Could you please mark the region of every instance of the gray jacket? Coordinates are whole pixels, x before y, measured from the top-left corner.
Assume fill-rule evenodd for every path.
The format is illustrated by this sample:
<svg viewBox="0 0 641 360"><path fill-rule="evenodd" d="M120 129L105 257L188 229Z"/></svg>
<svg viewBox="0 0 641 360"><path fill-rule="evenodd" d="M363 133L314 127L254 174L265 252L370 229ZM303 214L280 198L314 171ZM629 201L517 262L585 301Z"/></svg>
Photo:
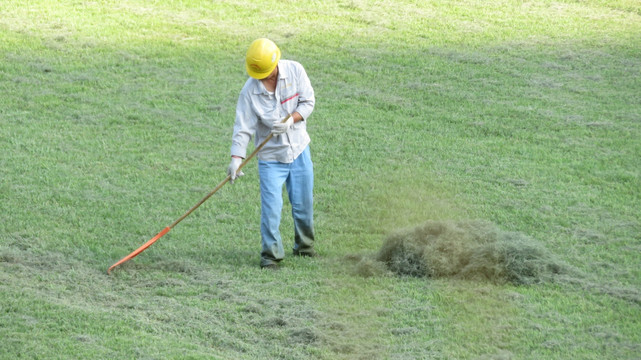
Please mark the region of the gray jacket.
<svg viewBox="0 0 641 360"><path fill-rule="evenodd" d="M231 154L245 158L249 141L253 135L257 146L270 134L274 122L282 121L287 115L295 111L301 114L304 120L308 118L313 110L315 102L314 91L307 75L302 65L297 62L288 60L280 60L278 64L279 74L276 88L273 94L268 92L261 81L250 77L245 84L240 93L236 110L236 117L233 132ZM310 139L306 129L306 121L299 121L293 124L286 134L273 136L257 155L260 160L290 163L309 145Z"/></svg>

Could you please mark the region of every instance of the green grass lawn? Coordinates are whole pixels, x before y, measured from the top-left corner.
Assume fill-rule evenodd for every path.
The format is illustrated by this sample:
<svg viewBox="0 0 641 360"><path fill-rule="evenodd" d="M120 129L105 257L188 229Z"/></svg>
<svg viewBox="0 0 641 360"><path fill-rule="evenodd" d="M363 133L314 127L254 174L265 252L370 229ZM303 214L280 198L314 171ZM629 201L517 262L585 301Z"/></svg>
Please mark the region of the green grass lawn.
<svg viewBox="0 0 641 360"><path fill-rule="evenodd" d="M107 359L117 358L158 359L636 359L641 351L641 5L637 0L533 1L251 1L5 1L0 5L0 358ZM315 170L315 216L319 259L285 258L281 272L260 271L259 196L256 162L247 166L243 179L225 187L144 253L107 275L105 270L179 217L225 178L237 96L245 80L244 55L249 42L265 35L279 44L285 58L303 63L314 86L317 102L308 124ZM574 272L552 280L528 286L442 278L414 278L383 274L363 277L350 259L375 256L388 234L430 221L487 221L506 231L522 233L540 242ZM289 247L294 224L285 215L281 229Z"/></svg>

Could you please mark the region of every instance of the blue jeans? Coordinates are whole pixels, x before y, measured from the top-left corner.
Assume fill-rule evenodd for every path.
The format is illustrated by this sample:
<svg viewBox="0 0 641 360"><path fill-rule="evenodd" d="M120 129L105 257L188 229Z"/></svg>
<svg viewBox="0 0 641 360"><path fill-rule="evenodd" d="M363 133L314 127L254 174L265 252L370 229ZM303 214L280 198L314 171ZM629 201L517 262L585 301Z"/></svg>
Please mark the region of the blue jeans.
<svg viewBox="0 0 641 360"><path fill-rule="evenodd" d="M261 237L262 241L261 266L277 263L284 258L284 250L279 229L283 204L282 188L284 183L287 189L289 200L292 206L292 214L294 222L294 249L302 251L313 249L314 241L313 214L313 165L311 159L309 146L291 163L283 163L275 161L259 161L259 167L261 202Z"/></svg>

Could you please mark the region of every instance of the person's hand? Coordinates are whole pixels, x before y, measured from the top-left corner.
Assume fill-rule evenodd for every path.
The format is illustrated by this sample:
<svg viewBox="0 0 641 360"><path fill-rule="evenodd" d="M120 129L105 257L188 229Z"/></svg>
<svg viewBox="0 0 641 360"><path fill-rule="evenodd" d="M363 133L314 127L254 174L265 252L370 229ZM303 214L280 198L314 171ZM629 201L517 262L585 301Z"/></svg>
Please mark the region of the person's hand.
<svg viewBox="0 0 641 360"><path fill-rule="evenodd" d="M230 176L230 180L231 184L233 184L236 178L241 177L239 176L244 176L244 172L238 170L242 162L242 158L238 157L232 157L232 158L227 170L227 174Z"/></svg>
<svg viewBox="0 0 641 360"><path fill-rule="evenodd" d="M286 121L284 122L278 122L274 123L272 129L271 133L274 135L279 135L283 134L287 132L294 122L293 116L290 115Z"/></svg>

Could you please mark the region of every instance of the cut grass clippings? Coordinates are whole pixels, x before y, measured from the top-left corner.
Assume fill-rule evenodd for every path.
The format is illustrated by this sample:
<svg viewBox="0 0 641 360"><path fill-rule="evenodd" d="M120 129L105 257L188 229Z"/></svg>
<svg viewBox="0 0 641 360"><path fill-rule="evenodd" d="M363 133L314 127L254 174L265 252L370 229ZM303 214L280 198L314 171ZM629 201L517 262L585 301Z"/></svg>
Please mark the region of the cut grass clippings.
<svg viewBox="0 0 641 360"><path fill-rule="evenodd" d="M485 221L428 221L420 226L396 231L386 236L381 248L375 256L366 256L351 254L345 257L347 261L354 264L353 273L365 277L393 275L402 276L465 280L503 284L509 283L516 286L539 284L550 282L574 286L586 291L600 293L635 303L641 304L641 292L624 286L599 284L577 269L560 260L560 257L547 250L542 242L517 232L509 232L501 230L495 225Z"/></svg>
<svg viewBox="0 0 641 360"><path fill-rule="evenodd" d="M555 257L539 242L520 233L502 231L496 226L487 222L477 221L429 221L424 224L411 229L400 230L388 235L377 255L372 260L352 255L352 260L358 260L357 273L366 276L381 274L384 265L390 271L398 275L407 276L437 278L449 278L486 281L497 283L511 283L516 285L542 283L557 275L568 273L567 267Z"/></svg>

